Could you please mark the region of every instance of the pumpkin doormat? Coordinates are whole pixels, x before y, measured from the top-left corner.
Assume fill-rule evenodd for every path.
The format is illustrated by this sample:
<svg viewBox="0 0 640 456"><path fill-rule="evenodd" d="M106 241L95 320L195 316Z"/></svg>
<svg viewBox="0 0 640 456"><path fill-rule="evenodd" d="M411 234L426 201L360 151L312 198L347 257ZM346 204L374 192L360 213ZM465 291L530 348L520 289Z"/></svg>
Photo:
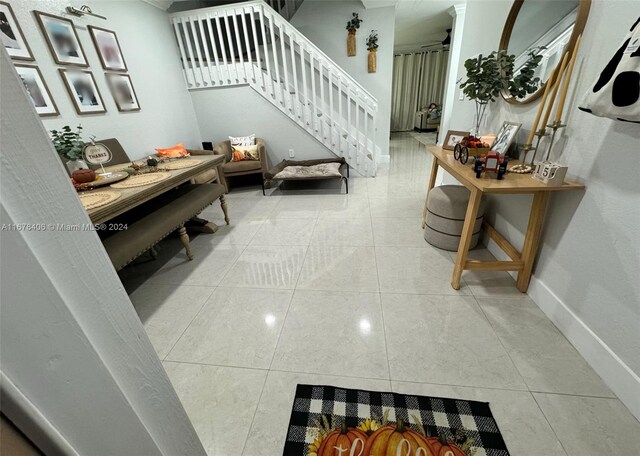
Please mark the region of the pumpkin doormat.
<svg viewBox="0 0 640 456"><path fill-rule="evenodd" d="M328 386L298 385L291 415L283 456L495 456L505 456L510 455L487 403L454 399L348 389Z"/></svg>

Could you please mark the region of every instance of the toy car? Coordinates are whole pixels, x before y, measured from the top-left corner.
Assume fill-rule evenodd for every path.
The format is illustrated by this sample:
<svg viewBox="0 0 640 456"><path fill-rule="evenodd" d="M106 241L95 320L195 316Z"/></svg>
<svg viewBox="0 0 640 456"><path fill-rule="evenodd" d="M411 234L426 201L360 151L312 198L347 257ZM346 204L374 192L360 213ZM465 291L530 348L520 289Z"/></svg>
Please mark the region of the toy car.
<svg viewBox="0 0 640 456"><path fill-rule="evenodd" d="M490 151L485 155L479 156L475 158L474 167L474 171L476 174L476 178L480 178L483 172L488 172L488 171L497 173L497 179L501 180L506 173L507 170L508 158L496 151Z"/></svg>
<svg viewBox="0 0 640 456"><path fill-rule="evenodd" d="M459 143L454 146L454 159L459 161L463 164L467 164L469 156L477 157L478 156L489 151L489 144L485 143L480 139L471 135L463 138Z"/></svg>

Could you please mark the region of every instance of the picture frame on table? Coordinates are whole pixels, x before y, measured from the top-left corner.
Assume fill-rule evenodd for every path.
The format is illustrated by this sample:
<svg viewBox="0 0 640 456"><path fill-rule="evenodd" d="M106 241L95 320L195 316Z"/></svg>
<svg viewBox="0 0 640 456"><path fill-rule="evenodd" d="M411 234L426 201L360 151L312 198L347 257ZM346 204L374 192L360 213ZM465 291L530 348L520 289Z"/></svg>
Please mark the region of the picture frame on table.
<svg viewBox="0 0 640 456"><path fill-rule="evenodd" d="M116 33L113 31L99 27L88 25L88 29L93 42L104 70L126 72L128 70Z"/></svg>
<svg viewBox="0 0 640 456"><path fill-rule="evenodd" d="M74 107L79 115L90 114L98 114L107 112L105 106L92 72L88 70L66 69L59 69L60 74L64 82L68 92L72 100Z"/></svg>
<svg viewBox="0 0 640 456"><path fill-rule="evenodd" d="M117 107L120 112L129 112L140 111L141 109L137 96L130 77L128 74L110 73L106 73L106 77Z"/></svg>
<svg viewBox="0 0 640 456"><path fill-rule="evenodd" d="M445 150L449 150L453 151L456 144L457 144L465 137L470 135L470 131L464 131L448 130L444 141L442 147Z"/></svg>
<svg viewBox="0 0 640 456"><path fill-rule="evenodd" d="M34 66L16 63L14 64L16 71L21 79L27 91L31 101L35 108L40 117L56 116L60 114L46 83L38 67Z"/></svg>
<svg viewBox="0 0 640 456"><path fill-rule="evenodd" d="M38 11L33 11L37 22L43 34L48 47L56 64L63 65L72 65L82 67L89 67L86 56L73 22L69 19Z"/></svg>
<svg viewBox="0 0 640 456"><path fill-rule="evenodd" d="M490 148L491 151L496 151L503 155L507 153L511 145L515 139L518 132L522 124L520 123L505 121L500 129L496 135L496 137Z"/></svg>
<svg viewBox="0 0 640 456"><path fill-rule="evenodd" d="M34 57L10 4L0 0L0 39L7 52L12 59L28 61L35 61Z"/></svg>

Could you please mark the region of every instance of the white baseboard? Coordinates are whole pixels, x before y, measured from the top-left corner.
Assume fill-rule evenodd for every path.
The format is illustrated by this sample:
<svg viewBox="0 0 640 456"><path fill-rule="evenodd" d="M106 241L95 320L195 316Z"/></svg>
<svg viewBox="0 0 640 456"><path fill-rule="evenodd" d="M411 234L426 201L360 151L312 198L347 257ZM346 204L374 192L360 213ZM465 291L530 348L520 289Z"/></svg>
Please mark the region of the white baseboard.
<svg viewBox="0 0 640 456"><path fill-rule="evenodd" d="M598 373L605 383L638 420L640 420L640 377L632 371L600 337L596 334L556 295L540 280L533 275L528 292L529 296L577 350L594 370ZM487 247L497 259L506 260L506 256L494 242L490 240Z"/></svg>

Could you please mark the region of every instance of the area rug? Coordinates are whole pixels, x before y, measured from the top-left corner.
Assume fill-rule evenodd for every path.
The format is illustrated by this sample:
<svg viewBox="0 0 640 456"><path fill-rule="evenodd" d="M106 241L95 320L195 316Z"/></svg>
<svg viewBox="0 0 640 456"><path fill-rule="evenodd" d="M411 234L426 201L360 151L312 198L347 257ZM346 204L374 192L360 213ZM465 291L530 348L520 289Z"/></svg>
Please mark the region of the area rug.
<svg viewBox="0 0 640 456"><path fill-rule="evenodd" d="M283 456L505 456L510 455L487 403L455 399L347 389L328 386L298 385L291 415Z"/></svg>

